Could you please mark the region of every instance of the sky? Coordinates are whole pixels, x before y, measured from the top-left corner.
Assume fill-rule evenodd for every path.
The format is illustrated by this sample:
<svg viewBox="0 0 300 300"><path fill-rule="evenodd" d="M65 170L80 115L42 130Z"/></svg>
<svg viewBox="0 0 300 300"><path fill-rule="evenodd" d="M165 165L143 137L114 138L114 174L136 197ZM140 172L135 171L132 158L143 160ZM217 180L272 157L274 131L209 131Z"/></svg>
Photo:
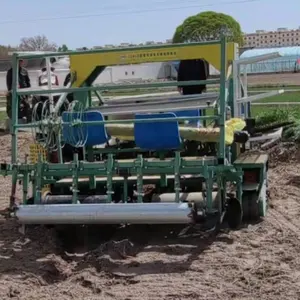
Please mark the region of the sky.
<svg viewBox="0 0 300 300"><path fill-rule="evenodd" d="M274 30L280 27L287 27L291 29L300 27L300 0L294 0L194 0L88 0L84 1L74 0L53 0L49 1L33 0L15 0L11 1L2 1L1 7L2 17L0 21L0 45L18 45L21 38L39 35L45 35L50 41L60 45L65 44L71 49L82 47L90 47L108 44L119 44L124 42L133 43L140 43L148 41L164 41L171 38L177 26L181 24L185 18L207 10L220 12L231 15L241 24L243 32L249 33L259 29Z"/></svg>

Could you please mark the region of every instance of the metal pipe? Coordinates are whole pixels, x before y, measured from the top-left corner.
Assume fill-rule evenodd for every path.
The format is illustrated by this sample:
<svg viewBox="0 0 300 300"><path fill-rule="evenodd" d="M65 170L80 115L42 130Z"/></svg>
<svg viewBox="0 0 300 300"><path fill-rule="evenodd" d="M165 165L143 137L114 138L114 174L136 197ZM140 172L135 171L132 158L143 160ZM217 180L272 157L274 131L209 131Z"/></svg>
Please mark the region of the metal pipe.
<svg viewBox="0 0 300 300"><path fill-rule="evenodd" d="M197 99L199 100L203 100L203 99L207 101L211 100L215 100L218 98L219 94L215 92L211 92L207 93L191 95L185 95L177 94L179 95L159 94L161 95L156 94L152 94L144 96L143 94L139 95L129 96L121 98L114 98L105 100L105 105L120 105L137 104L139 101L138 105L145 102L149 104L150 103L157 102L161 103L163 101L171 101L173 104L173 101L180 100L184 100L184 101Z"/></svg>
<svg viewBox="0 0 300 300"><path fill-rule="evenodd" d="M275 90L268 92L263 93L251 96L240 98L239 97L236 101L238 104L250 102L259 100L264 99L270 97L271 97L282 94L285 92L282 88L281 90Z"/></svg>
<svg viewBox="0 0 300 300"><path fill-rule="evenodd" d="M68 95L68 93L66 92L58 95L60 96L54 108L54 112L57 113L58 113L61 107L65 102L66 99ZM71 87L73 82L72 82L73 80L72 75L71 73L71 77L70 81L66 86L66 88L70 88Z"/></svg>
<svg viewBox="0 0 300 300"><path fill-rule="evenodd" d="M78 126L83 125L92 125L113 124L118 124L119 126L123 124L138 123L144 123L149 122L149 119L128 119L124 120L114 120L92 121L86 121L76 120ZM192 117L188 117L155 118L151 119L151 122L162 122L162 123L170 121L177 121L198 120L217 120L219 117L215 115L210 115L206 116ZM56 124L56 125L60 124L59 121L53 122L52 122L48 120L44 120L46 121L34 122L36 123L22 124L17 125L14 127L21 128L34 128L40 126L41 124L46 125L50 124L52 125ZM61 125L73 125L73 123L71 122L61 122Z"/></svg>
<svg viewBox="0 0 300 300"><path fill-rule="evenodd" d="M58 204L72 204L72 195L48 195L44 197L43 197L41 201L42 204L47 204L51 205ZM80 196L78 200L80 201L85 199L88 196Z"/></svg>
<svg viewBox="0 0 300 300"><path fill-rule="evenodd" d="M103 106L97 107L93 107L86 110L88 111L100 110L103 115L116 115L129 114L150 112L173 111L177 111L193 109L206 109L214 106L216 101L217 96L215 95L200 98L196 97L187 99L176 99L173 101L166 100L160 101L155 100L155 101L139 103L115 104L106 104ZM214 101L209 105L207 103L211 101Z"/></svg>
<svg viewBox="0 0 300 300"><path fill-rule="evenodd" d="M55 93L66 93L85 92L99 90L99 91L108 90L115 90L132 89L149 88L172 87L176 87L179 83L176 81L169 81L167 82L162 82L146 83L148 84L142 83L135 84L101 85L93 86L75 87L69 88L63 87L65 88L59 88L55 89ZM53 90L49 90L38 88L40 89L36 89L27 88L25 89L18 89L17 91L18 95L34 95L43 93L44 94L49 94L53 93ZM215 79L202 80L194 81L188 81L180 82L180 86L193 86L205 84L219 84L221 79L217 78Z"/></svg>
<svg viewBox="0 0 300 300"><path fill-rule="evenodd" d="M46 62L46 66L47 78L48 82L47 84L48 90L52 91L52 85L51 74L50 57L47 57L45 58ZM49 96L50 110L50 114L52 114L54 110L54 103L53 96L50 92Z"/></svg>
<svg viewBox="0 0 300 300"><path fill-rule="evenodd" d="M21 224L119 224L123 223L140 224L186 224L194 221L198 215L193 206L187 203L126 203L119 204L109 203L104 204L81 204L41 205L20 205L15 212L15 216Z"/></svg>
<svg viewBox="0 0 300 300"><path fill-rule="evenodd" d="M180 193L179 196L179 200L182 202L203 202L203 196L201 192L194 192L190 193ZM163 194L154 194L152 197L152 202L156 202L155 203L159 202L166 203L175 202L175 199L176 193L165 193Z"/></svg>
<svg viewBox="0 0 300 300"><path fill-rule="evenodd" d="M220 131L220 136L218 142L218 159L224 161L225 159L225 128L226 114L227 96L226 75L228 62L227 61L227 39L225 35L224 34L221 38L221 57L220 80L220 91L219 110L219 114L220 114L218 122L219 127Z"/></svg>
<svg viewBox="0 0 300 300"><path fill-rule="evenodd" d="M72 195L46 195L46 196L42 198L42 204L53 204L51 205L58 204L72 204ZM84 195L78 195L78 199L79 203L85 203L83 204L94 203L105 203L107 200L107 195L90 195L92 196Z"/></svg>
<svg viewBox="0 0 300 300"><path fill-rule="evenodd" d="M190 193L180 193L179 198L181 202L186 202L193 203L191 202L197 203L197 207L201 207L205 206L205 200L203 197L203 193L201 192L192 192ZM156 203L160 202L161 203L170 203L175 202L175 198L176 194L174 193L166 193L162 194L154 194L152 197L152 202ZM219 192L213 192L212 195L212 202L215 203L217 199L218 193Z"/></svg>

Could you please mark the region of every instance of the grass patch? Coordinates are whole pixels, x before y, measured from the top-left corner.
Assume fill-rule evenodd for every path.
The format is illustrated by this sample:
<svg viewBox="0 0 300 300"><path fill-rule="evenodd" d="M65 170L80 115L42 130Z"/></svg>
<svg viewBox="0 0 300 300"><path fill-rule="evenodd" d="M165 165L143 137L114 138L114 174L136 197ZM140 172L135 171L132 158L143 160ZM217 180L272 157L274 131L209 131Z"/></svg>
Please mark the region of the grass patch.
<svg viewBox="0 0 300 300"><path fill-rule="evenodd" d="M300 115L300 108L297 109L295 106L291 107L283 108L274 107L270 106L265 106L267 107L261 106L265 109L256 110L256 111L252 109L253 111L253 116L257 117L257 122L255 122L259 125L263 125L276 122L283 121L281 122L290 121L295 121Z"/></svg>
<svg viewBox="0 0 300 300"><path fill-rule="evenodd" d="M259 104L260 103L266 102L264 103L273 102L300 102L300 91L296 91L298 92L293 92L285 93L269 97L259 100ZM251 93L251 96L256 94L260 94L258 93Z"/></svg>
<svg viewBox="0 0 300 300"><path fill-rule="evenodd" d="M300 142L300 106L293 106L291 105L284 108L272 107L269 106L264 108L260 106L260 110L255 111L255 108L253 111L253 117L256 117L256 122L257 126L267 126L272 124L288 122L292 122L292 124L284 127L283 134L283 140L290 141L298 143Z"/></svg>

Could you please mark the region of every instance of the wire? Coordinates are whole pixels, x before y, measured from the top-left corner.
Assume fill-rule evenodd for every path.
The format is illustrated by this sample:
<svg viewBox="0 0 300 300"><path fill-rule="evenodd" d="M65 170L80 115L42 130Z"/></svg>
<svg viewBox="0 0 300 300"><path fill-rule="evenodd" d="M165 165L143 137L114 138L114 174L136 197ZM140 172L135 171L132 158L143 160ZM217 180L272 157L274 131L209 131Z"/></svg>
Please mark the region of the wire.
<svg viewBox="0 0 300 300"><path fill-rule="evenodd" d="M0 24L26 23L42 21L52 21L59 20L76 19L80 19L98 17L116 15L126 15L139 14L156 12L163 11L179 10L183 9L194 8L199 8L210 7L218 5L242 4L247 3L260 2L263 0L243 0L239 1L226 1L212 4L200 5L194 5L174 7L169 7L149 9L145 9L129 11L125 11L105 13L88 14L68 16L50 17L46 17L34 19L12 20L0 21ZM189 1L192 2L197 2L195 1Z"/></svg>

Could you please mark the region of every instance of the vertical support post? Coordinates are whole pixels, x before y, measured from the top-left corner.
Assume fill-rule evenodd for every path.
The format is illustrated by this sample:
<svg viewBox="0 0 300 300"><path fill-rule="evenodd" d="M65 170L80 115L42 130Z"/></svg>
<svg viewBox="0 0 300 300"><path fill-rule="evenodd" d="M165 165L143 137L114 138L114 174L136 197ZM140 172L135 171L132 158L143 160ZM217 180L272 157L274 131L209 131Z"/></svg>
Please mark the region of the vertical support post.
<svg viewBox="0 0 300 300"><path fill-rule="evenodd" d="M243 97L248 97L247 78L247 65L244 65L243 76ZM246 102L245 104L244 102L244 118L248 118L249 116L249 106L250 102Z"/></svg>
<svg viewBox="0 0 300 300"><path fill-rule="evenodd" d="M78 170L79 166L78 153L74 153L72 172L72 202L73 204L77 204L78 202L78 191L79 193L78 184Z"/></svg>
<svg viewBox="0 0 300 300"><path fill-rule="evenodd" d="M23 175L23 203L25 206L27 199L28 194L29 180L29 172L26 170ZM25 163L27 166L28 161L28 157L26 154L25 159Z"/></svg>
<svg viewBox="0 0 300 300"><path fill-rule="evenodd" d="M41 198L42 182L43 164L42 155L40 152L38 155L38 161L36 165L35 176L35 189L34 200L34 204L40 204L41 202Z"/></svg>
<svg viewBox="0 0 300 300"><path fill-rule="evenodd" d="M167 178L166 174L161 174L160 177L160 187L167 187ZM161 152L159 154L159 158L160 160L164 160L165 155L163 154L165 153Z"/></svg>
<svg viewBox="0 0 300 300"><path fill-rule="evenodd" d="M180 202L180 193L181 189L180 184L180 169L181 161L180 152L178 151L175 152L174 176L174 180L175 198L175 202Z"/></svg>
<svg viewBox="0 0 300 300"><path fill-rule="evenodd" d="M241 204L242 206L242 202L243 188L242 190L243 176L241 175L240 174L239 178L236 183L237 185L236 197L239 201ZM239 171L242 175L243 171L242 168L238 167L237 170L238 173Z"/></svg>
<svg viewBox="0 0 300 300"><path fill-rule="evenodd" d="M240 108L239 110L240 105L236 101L239 96L239 92L241 88L240 85L238 74L240 69L237 63L237 61L239 57L239 52L237 47L235 46L234 52L235 50L235 55L234 59L232 63L232 81L233 79L232 99L233 103L232 104L232 116L236 118L239 117L240 117Z"/></svg>
<svg viewBox="0 0 300 300"><path fill-rule="evenodd" d="M232 78L229 79L229 87L228 100L228 104L231 110L231 117L234 117L235 115L235 108L236 110L234 103L234 80L232 75Z"/></svg>
<svg viewBox="0 0 300 300"><path fill-rule="evenodd" d="M90 91L88 91L86 95L83 94L82 98L80 100L86 109L87 108L92 107L92 92ZM93 147L84 147L83 149L83 153L84 159L87 155L87 159L89 162L93 162L94 160L94 154ZM89 178L89 185L91 190L96 190L96 176L94 175L90 175ZM88 84L87 86L92 86ZM88 124L87 126L89 126Z"/></svg>
<svg viewBox="0 0 300 300"><path fill-rule="evenodd" d="M46 69L47 73L48 89L51 90L52 90L52 85L51 74L51 70L50 63L51 65L50 58L51 57L47 57L45 58L46 62ZM50 113L51 115L54 111L54 105L53 94L51 93L49 95L50 109Z"/></svg>
<svg viewBox="0 0 300 300"><path fill-rule="evenodd" d="M23 204L25 205L27 201L28 192L29 180L29 175L27 171L23 174Z"/></svg>
<svg viewBox="0 0 300 300"><path fill-rule="evenodd" d="M236 118L240 117L240 110L239 106L241 106L237 103L237 99L239 94L240 87L240 84L238 76L238 65L236 61L233 61L232 70L233 88L233 107L232 114L233 112L233 117Z"/></svg>
<svg viewBox="0 0 300 300"><path fill-rule="evenodd" d="M11 150L12 148L11 160L12 164L16 164L18 155L17 142L18 130L17 126L18 120L18 113L19 101L18 97L17 88L19 80L19 63L18 58L16 53L14 53L12 59L12 89L11 94L12 92L11 98L12 116L10 129L11 135ZM10 199L10 208L14 207L15 203L15 199L17 180L18 173L15 167L12 175L12 185Z"/></svg>
<svg viewBox="0 0 300 300"><path fill-rule="evenodd" d="M108 154L107 165L107 202L110 203L112 202L112 195L114 194L113 189L113 172L114 162L114 158L113 154Z"/></svg>
<svg viewBox="0 0 300 300"><path fill-rule="evenodd" d="M202 109L201 111L200 109L201 115L202 116L206 116L207 114L207 110L206 109ZM207 127L207 120L203 120L202 122L202 126L205 127ZM200 122L201 124L201 121Z"/></svg>
<svg viewBox="0 0 300 300"><path fill-rule="evenodd" d="M221 201L219 201L219 205L220 221L221 221L223 217L224 207L225 209L224 205L226 201L227 195L227 180L224 173L222 173L221 176L222 184L222 188Z"/></svg>
<svg viewBox="0 0 300 300"><path fill-rule="evenodd" d="M212 170L208 170L208 178L206 180L206 207L208 212L212 211L212 200L213 182L213 172Z"/></svg>
<svg viewBox="0 0 300 300"><path fill-rule="evenodd" d="M143 164L144 160L142 155L140 153L137 158L137 162L138 166L137 167L137 191L138 203L142 203L143 201L143 195L144 197L143 188Z"/></svg>
<svg viewBox="0 0 300 300"><path fill-rule="evenodd" d="M11 102L12 108L12 118L11 122L12 148L12 162L13 164L17 162L17 136L18 128L16 127L18 119L18 111L19 101L18 96L17 89L19 78L19 70L17 54L13 54L12 63L12 100L11 98L12 104Z"/></svg>
<svg viewBox="0 0 300 300"><path fill-rule="evenodd" d="M88 91L88 100L85 106L87 107L85 108L92 107L92 92L90 91Z"/></svg>
<svg viewBox="0 0 300 300"><path fill-rule="evenodd" d="M219 115L220 113L219 121L220 133L218 157L220 163L224 165L225 159L225 131L226 109L226 102L227 98L226 87L227 63L227 49L226 36L222 34L221 41L221 56L220 89L220 100Z"/></svg>
<svg viewBox="0 0 300 300"><path fill-rule="evenodd" d="M217 202L218 208L219 222L223 222L222 221L224 214L224 210L225 206L224 206L226 199L227 192L226 189L226 178L224 172L220 171L218 171L216 172L217 178L218 190L220 194L217 200L218 200L218 204Z"/></svg>
<svg viewBox="0 0 300 300"><path fill-rule="evenodd" d="M96 176L94 175L90 175L89 178L89 186L90 190L96 190ZM93 162L94 160L94 158L93 149L90 149L90 147L87 147L87 161L89 162Z"/></svg>
<svg viewBox="0 0 300 300"><path fill-rule="evenodd" d="M127 203L128 199L128 176L124 176L123 187L123 202L126 203Z"/></svg>
<svg viewBox="0 0 300 300"><path fill-rule="evenodd" d="M58 160L61 165L63 162L62 146L61 139L61 134L58 134L57 137L57 143L58 147L57 148L58 156Z"/></svg>

